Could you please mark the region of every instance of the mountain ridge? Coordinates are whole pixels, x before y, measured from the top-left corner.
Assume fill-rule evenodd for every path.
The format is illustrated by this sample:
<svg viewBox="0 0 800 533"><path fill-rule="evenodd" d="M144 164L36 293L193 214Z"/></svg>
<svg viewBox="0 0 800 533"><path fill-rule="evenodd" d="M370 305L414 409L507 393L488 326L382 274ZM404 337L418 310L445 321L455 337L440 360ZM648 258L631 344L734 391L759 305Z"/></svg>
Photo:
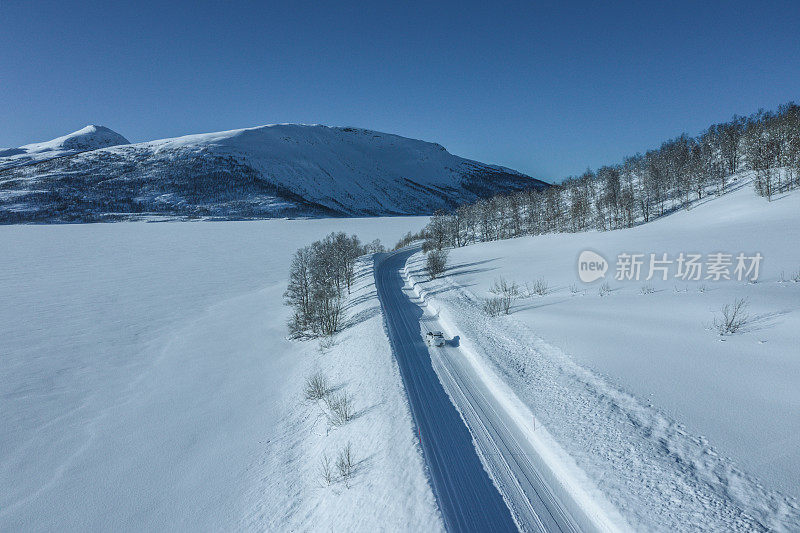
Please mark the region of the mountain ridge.
<svg viewBox="0 0 800 533"><path fill-rule="evenodd" d="M0 222L74 222L129 219L152 215L174 217L253 218L341 216L418 215L451 208L493 194L534 187L544 188L548 184L505 167L483 163L452 155L439 144L361 128L290 124L277 124L104 147L0 170Z"/></svg>

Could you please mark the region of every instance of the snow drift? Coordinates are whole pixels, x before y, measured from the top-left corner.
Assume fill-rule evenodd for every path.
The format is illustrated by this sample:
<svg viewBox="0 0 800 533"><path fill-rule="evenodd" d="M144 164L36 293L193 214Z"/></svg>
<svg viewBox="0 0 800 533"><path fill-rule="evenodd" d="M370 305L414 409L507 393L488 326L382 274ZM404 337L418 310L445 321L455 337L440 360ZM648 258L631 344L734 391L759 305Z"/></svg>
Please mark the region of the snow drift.
<svg viewBox="0 0 800 533"><path fill-rule="evenodd" d="M456 157L440 145L369 130L308 125L283 124L189 136L99 149L0 172L0 222L112 220L147 215L188 216L231 218L262 218L292 216L346 215L353 216L427 214L494 194L531 187L543 187L547 184L509 169Z"/></svg>

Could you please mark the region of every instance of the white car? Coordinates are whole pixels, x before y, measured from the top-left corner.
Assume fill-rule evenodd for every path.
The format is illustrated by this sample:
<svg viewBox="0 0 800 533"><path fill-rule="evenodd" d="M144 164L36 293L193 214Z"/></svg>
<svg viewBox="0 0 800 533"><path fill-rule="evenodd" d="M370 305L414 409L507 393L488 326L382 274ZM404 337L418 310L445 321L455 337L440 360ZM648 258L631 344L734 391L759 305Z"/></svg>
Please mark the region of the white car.
<svg viewBox="0 0 800 533"><path fill-rule="evenodd" d="M443 333L440 331L435 331L431 332L429 331L426 335L426 341L429 346L433 346L440 347L445 345L445 339Z"/></svg>

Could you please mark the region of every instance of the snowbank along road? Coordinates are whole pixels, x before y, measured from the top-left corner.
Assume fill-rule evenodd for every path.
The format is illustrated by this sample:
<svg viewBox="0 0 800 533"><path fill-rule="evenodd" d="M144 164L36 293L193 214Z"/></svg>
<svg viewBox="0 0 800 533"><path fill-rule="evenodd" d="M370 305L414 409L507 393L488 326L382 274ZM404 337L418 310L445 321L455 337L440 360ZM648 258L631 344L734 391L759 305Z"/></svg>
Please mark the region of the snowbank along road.
<svg viewBox="0 0 800 533"><path fill-rule="evenodd" d="M447 529L452 531L471 530L577 531L595 529L590 523L570 511L570 505L560 501L531 460L533 451L524 434L498 404L460 352L457 338L449 340L444 347L428 349L423 340L423 330L438 329L435 317L426 313L413 296L413 291L404 281L401 272L409 256L417 250L400 251L377 261L376 282L388 333L401 373L427 465L431 483Z"/></svg>

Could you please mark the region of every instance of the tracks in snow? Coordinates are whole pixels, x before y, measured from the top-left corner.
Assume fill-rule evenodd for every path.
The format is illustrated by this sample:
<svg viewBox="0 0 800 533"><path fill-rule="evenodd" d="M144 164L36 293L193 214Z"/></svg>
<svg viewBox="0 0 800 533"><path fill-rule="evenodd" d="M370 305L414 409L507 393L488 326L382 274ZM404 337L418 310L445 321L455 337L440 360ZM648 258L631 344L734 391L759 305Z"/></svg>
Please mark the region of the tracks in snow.
<svg viewBox="0 0 800 533"><path fill-rule="evenodd" d="M387 330L402 376L428 468L431 483L448 531L475 530L574 531L595 529L592 524L571 512L570 505L563 502L551 488L533 458L535 453L524 432L499 403L463 355L457 341L449 340L446 346L429 350L422 337L422 328L437 329L436 318L426 314L421 306L412 299L401 273L407 259L416 249L391 254L375 267L376 282Z"/></svg>

